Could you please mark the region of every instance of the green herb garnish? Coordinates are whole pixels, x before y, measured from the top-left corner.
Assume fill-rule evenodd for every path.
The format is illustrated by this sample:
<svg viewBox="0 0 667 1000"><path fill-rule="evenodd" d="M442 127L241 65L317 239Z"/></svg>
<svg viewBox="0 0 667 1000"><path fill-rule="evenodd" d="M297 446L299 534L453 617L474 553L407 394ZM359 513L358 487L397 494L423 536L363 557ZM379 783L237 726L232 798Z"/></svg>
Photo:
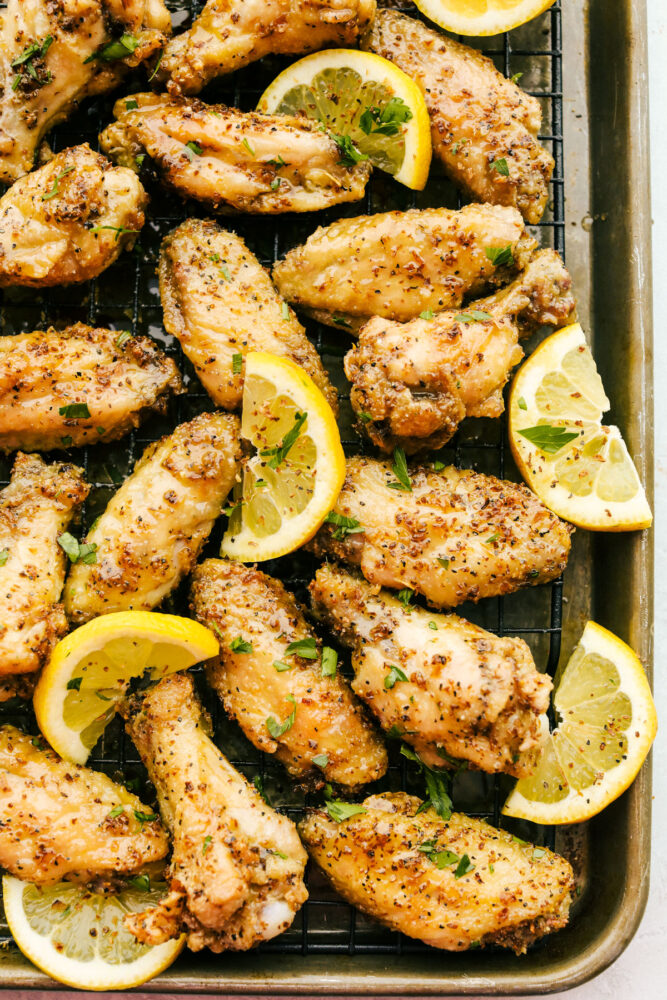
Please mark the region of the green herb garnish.
<svg viewBox="0 0 667 1000"><path fill-rule="evenodd" d="M579 437L579 432L569 431L564 427L545 424L519 430L520 434L541 450L547 454L555 454L571 441Z"/></svg>
<svg viewBox="0 0 667 1000"><path fill-rule="evenodd" d="M240 636L238 636L231 641L230 646L231 652L247 654L253 651L252 643L247 641Z"/></svg>
<svg viewBox="0 0 667 1000"><path fill-rule="evenodd" d="M241 374L242 370L243 360L243 355L240 353L234 353L232 356L232 370L233 374Z"/></svg>
<svg viewBox="0 0 667 1000"><path fill-rule="evenodd" d="M499 158L499 159L492 161L490 165L492 169L496 170L498 174L503 175L501 176L509 177L509 170L506 158Z"/></svg>
<svg viewBox="0 0 667 1000"><path fill-rule="evenodd" d="M124 33L120 39L115 40L108 42L84 60L84 64L89 63L98 59L107 62L117 61L125 58L133 53L139 44L139 39L128 33Z"/></svg>
<svg viewBox="0 0 667 1000"><path fill-rule="evenodd" d="M303 426L307 419L307 412L301 413L297 412L295 416L295 421L294 425L285 435L281 444L270 448L262 449L259 454L263 457L270 456L268 463L270 468L277 469L287 456L290 450L296 442Z"/></svg>
<svg viewBox="0 0 667 1000"><path fill-rule="evenodd" d="M390 665L389 673L387 675L384 679L384 688L388 690L392 689L398 681L408 682L408 677L397 665Z"/></svg>
<svg viewBox="0 0 667 1000"><path fill-rule="evenodd" d="M485 256L492 262L495 267L500 267L514 264L512 245L511 243L503 247L485 247Z"/></svg>
<svg viewBox="0 0 667 1000"><path fill-rule="evenodd" d="M325 522L336 526L332 533L332 537L337 540L343 540L348 534L360 533L365 530L356 519L339 514L335 511L331 511L326 515Z"/></svg>
<svg viewBox="0 0 667 1000"><path fill-rule="evenodd" d="M58 414L69 419L76 419L81 418L85 419L90 418L91 415L88 407L86 403L72 403L59 407Z"/></svg>
<svg viewBox="0 0 667 1000"><path fill-rule="evenodd" d="M292 711L283 722L278 723L273 716L268 717L266 721L266 726L269 733L273 739L277 739L289 730L295 722L297 706L293 694L288 694L287 699L294 706Z"/></svg>
<svg viewBox="0 0 667 1000"><path fill-rule="evenodd" d="M398 134L401 125L411 120L413 115L410 109L400 97L392 97L383 109L376 107L369 107L360 115L359 126L366 135L377 134L388 136L393 136Z"/></svg>
<svg viewBox="0 0 667 1000"><path fill-rule="evenodd" d="M393 455L393 459L392 470L397 480L397 482L387 484L389 488L395 489L406 492L412 492L412 486L408 470L406 458L404 450L399 447L395 447Z"/></svg>
<svg viewBox="0 0 667 1000"><path fill-rule="evenodd" d="M340 134L330 133L331 137L336 144L341 155L341 158L338 165L351 166L363 161L368 160L368 156L360 151L349 136Z"/></svg>
<svg viewBox="0 0 667 1000"><path fill-rule="evenodd" d="M335 677L337 672L338 654L333 648L324 645L322 652L321 677Z"/></svg>
<svg viewBox="0 0 667 1000"><path fill-rule="evenodd" d="M306 659L314 660L318 658L316 639L312 637L293 641L287 646L286 653L296 655Z"/></svg>

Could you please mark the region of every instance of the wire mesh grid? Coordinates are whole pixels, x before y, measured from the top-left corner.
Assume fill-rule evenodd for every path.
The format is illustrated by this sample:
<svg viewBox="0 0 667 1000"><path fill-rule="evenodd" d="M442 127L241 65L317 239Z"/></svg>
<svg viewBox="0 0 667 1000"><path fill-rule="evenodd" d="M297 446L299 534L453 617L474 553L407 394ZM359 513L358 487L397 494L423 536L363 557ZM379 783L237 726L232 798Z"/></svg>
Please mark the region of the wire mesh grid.
<svg viewBox="0 0 667 1000"><path fill-rule="evenodd" d="M155 270L162 238L185 217L207 215L197 203L186 203L153 185L147 221L136 247L99 277L83 286L45 290L7 289L2 296L1 329L4 335L79 321L150 336L176 360L187 386L187 394L172 400L165 415L152 417L119 443L53 453L83 466L92 489L82 515L82 534L102 510L147 444L202 411L214 408L177 343L164 332ZM539 99L543 113L542 141L556 159L549 204L543 220L531 229L542 246L552 246L564 256L565 234L563 174L561 1L535 21L511 33L484 40L483 50L506 76L521 74L521 87ZM265 266L270 266L291 247L301 243L317 227L341 217L396 209L461 206L461 196L434 164L426 190L412 193L376 171L361 202L314 214L270 217L235 217L222 222L240 233ZM426 950L426 946L376 925L339 898L310 865L307 880L310 896L291 929L258 951L303 953L393 954ZM521 635L531 647L538 667L554 675L560 652L562 608L562 581L457 609L461 615L500 635ZM233 763L251 779L260 779L270 804L297 819L312 797L293 787L278 764L254 748L224 713L195 667L200 694L213 719L215 740ZM506 444L505 420L467 420L449 445L437 454L442 460L486 473L517 478ZM131 785L148 802L153 794L136 751L117 720L110 725L88 763ZM348 453L365 449L354 431L342 359L349 345L348 335L308 321L307 328L340 395L342 440ZM265 87L290 60L272 56L209 86L202 98L252 110ZM500 809L509 785L504 778L463 771L455 778L452 795L456 809L501 826ZM54 151L86 140L96 149L98 132L112 119L112 105L117 94L86 103L49 137ZM315 565L311 557L300 552L262 567L280 578L303 602ZM392 742L388 775L365 792L404 788L418 794L423 791L417 776ZM31 731L37 730L30 708L13 700L0 707L0 719ZM205 0L166 0L178 32L202 9ZM514 822L511 830L536 843L553 845L553 830ZM169 598L162 610L188 614L186 585ZM145 75L129 76L122 94L146 89ZM203 555L217 555L222 528L217 525ZM8 482L13 456L0 460L0 486ZM409 3L395 2L391 5L419 17ZM0 944L10 938L6 926L0 926Z"/></svg>

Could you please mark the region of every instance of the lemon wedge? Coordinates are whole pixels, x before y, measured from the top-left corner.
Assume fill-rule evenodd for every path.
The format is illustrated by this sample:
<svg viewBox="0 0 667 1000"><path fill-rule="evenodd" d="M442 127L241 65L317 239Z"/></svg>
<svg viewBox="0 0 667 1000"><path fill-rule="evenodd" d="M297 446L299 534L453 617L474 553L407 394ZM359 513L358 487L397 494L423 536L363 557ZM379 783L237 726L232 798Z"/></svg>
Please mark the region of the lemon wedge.
<svg viewBox="0 0 667 1000"><path fill-rule="evenodd" d="M156 946L142 944L124 927L124 917L129 912L139 912L157 903L167 892L167 884L149 882L146 888L129 888L115 893L97 893L84 886L69 882L46 886L38 886L4 875L2 882L4 907L9 928L19 949L35 965L58 982L79 989L96 991L126 989L138 987L164 970L173 962L185 944L185 935ZM143 876L137 882L147 879Z"/></svg>
<svg viewBox="0 0 667 1000"><path fill-rule="evenodd" d="M557 728L551 734L545 734L535 769L530 777L520 779L505 803L502 814L542 824L560 824L580 822L597 814L629 787L645 760L657 732L657 716L649 685L641 663L632 649L612 633L593 622L588 622L581 638L560 677L552 702L559 720Z"/></svg>
<svg viewBox="0 0 667 1000"><path fill-rule="evenodd" d="M309 540L334 506L345 477L345 459L334 414L323 394L306 372L291 360L262 352L250 352L246 357L241 436L254 446L256 453L245 464L242 484L236 495L227 531L222 541L221 554L242 561L262 561L291 552Z"/></svg>
<svg viewBox="0 0 667 1000"><path fill-rule="evenodd" d="M68 635L56 645L35 689L34 708L40 730L53 749L64 759L83 764L114 714L132 679L146 675L154 680L217 655L219 644L212 632L198 622L176 616L142 611L129 611L108 614L88 622Z"/></svg>
<svg viewBox="0 0 667 1000"><path fill-rule="evenodd" d="M416 83L393 63L376 54L349 49L330 49L306 56L279 74L260 98L257 108L262 113L303 114L324 124L339 144L342 157L347 163L369 158L373 165L393 175L396 180L410 188L420 190L425 186L429 171L432 152L429 116L423 95Z"/></svg>
<svg viewBox="0 0 667 1000"><path fill-rule="evenodd" d="M497 34L511 30L531 20L552 6L556 0L415 0L416 6L434 22L447 30L458 34L470 36L485 36Z"/></svg>
<svg viewBox="0 0 667 1000"><path fill-rule="evenodd" d="M601 418L610 405L580 324L574 324L548 337L533 353L519 370L512 385L509 406L509 434L511 450L518 467L525 480L551 510L577 526L598 531L625 531L650 527L652 514L636 469L618 428L601 424Z"/></svg>

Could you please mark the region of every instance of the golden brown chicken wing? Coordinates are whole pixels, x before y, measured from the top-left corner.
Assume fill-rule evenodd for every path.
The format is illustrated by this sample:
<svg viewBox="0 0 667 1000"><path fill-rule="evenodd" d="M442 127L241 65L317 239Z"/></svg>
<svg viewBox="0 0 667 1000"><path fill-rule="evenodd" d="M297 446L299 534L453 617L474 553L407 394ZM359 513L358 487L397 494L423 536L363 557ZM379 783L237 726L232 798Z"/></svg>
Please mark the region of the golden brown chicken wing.
<svg viewBox="0 0 667 1000"><path fill-rule="evenodd" d="M491 60L475 50L410 17L393 10L380 10L362 46L394 62L415 81L423 92L429 112L434 153L440 159L449 175L477 201L516 207L529 223L537 223L542 216L548 199L548 187L554 167L553 156L537 141L542 119L540 104L497 70Z"/></svg>
<svg viewBox="0 0 667 1000"><path fill-rule="evenodd" d="M127 707L127 730L136 745L157 792L161 815L173 838L173 851L168 876L172 892L164 907L130 918L129 926L140 939L156 943L187 928L189 948L196 951L206 946L215 951L244 950L285 930L308 895L302 879L307 858L292 822L269 807L254 787L233 768L207 735L210 724L197 698L190 674L176 674L164 679Z"/></svg>
<svg viewBox="0 0 667 1000"><path fill-rule="evenodd" d="M116 260L123 249L132 247L145 221L146 194L136 175L126 169L115 167L85 144L64 150L39 169L20 178L0 199L0 286L19 285L41 287L78 283L94 278Z"/></svg>
<svg viewBox="0 0 667 1000"><path fill-rule="evenodd" d="M46 450L115 440L125 435L150 411L165 412L169 393L182 391L180 376L175 364L149 338L132 336L128 333L77 324L64 330L51 329L0 338L0 450Z"/></svg>
<svg viewBox="0 0 667 1000"><path fill-rule="evenodd" d="M291 309L281 300L265 270L240 237L209 220L188 219L166 237L162 244L159 269L160 289L166 330L178 339L207 391L216 404L227 409L240 408L243 388L243 358L248 351L263 351L290 358L306 370L335 409L337 405L336 396L318 354Z"/></svg>
<svg viewBox="0 0 667 1000"><path fill-rule="evenodd" d="M292 777L320 786L323 779L353 787L375 780L384 774L388 763L385 748L337 668L334 650L323 650L297 602L279 581L251 567L230 561L208 559L195 571L192 589L192 609L198 620L216 632L221 641L219 657L207 667L208 681L221 698L228 713L237 720L249 740L263 751L276 755Z"/></svg>
<svg viewBox="0 0 667 1000"><path fill-rule="evenodd" d="M348 166L343 160L337 143L313 121L296 117L246 113L220 105L207 105L196 99L170 98L164 95L136 94L116 102L114 110L117 120L100 135L101 147L116 163L136 169L146 166L146 158L163 183L183 197L196 199L215 212L279 213L312 211L362 198L371 169L367 161Z"/></svg>
<svg viewBox="0 0 667 1000"><path fill-rule="evenodd" d="M6 724L0 730L0 865L18 878L38 884L51 884L69 878L89 881L98 876L135 872L148 863L161 860L168 852L168 838L157 816L134 795L102 773L62 760L38 737L33 738Z"/></svg>
<svg viewBox="0 0 667 1000"><path fill-rule="evenodd" d="M521 955L533 941L566 925L575 885L570 863L545 847L538 848L480 820L454 813L444 822L431 807L422 812L420 799L400 792L370 796L362 804L361 811L339 824L324 810L311 810L298 829L309 853L340 894L353 905L393 929L438 948L454 951L494 944L508 947Z"/></svg>
<svg viewBox="0 0 667 1000"><path fill-rule="evenodd" d="M352 385L351 406L360 417L359 426L379 448L388 452L398 445L408 453L439 448L450 439L464 417L498 417L505 410L502 392L512 368L524 357L517 339L544 324L560 326L571 320L574 308L570 277L557 253L549 249L539 251L513 283L486 299L477 300L461 310L448 310L400 324L375 316L360 330L359 341L345 357L345 372Z"/></svg>
<svg viewBox="0 0 667 1000"><path fill-rule="evenodd" d="M157 73L157 79L166 83L170 93L197 94L210 79L236 70L268 54L300 54L331 46L353 47L359 36L367 27L375 12L376 0L256 0L208 0L203 10L189 29L171 40L167 46Z"/></svg>
<svg viewBox="0 0 667 1000"><path fill-rule="evenodd" d="M554 515L527 487L471 471L448 467L438 473L422 465L405 471L396 463L357 456L348 460L346 480L334 510L342 524L325 523L310 546L318 555L331 555L359 567L368 582L394 588L409 588L424 596L432 606L451 608L465 601L510 593L526 585L535 585L555 579L566 566L573 528Z"/></svg>
<svg viewBox="0 0 667 1000"><path fill-rule="evenodd" d="M205 413L177 427L172 434L150 445L89 533L86 542L96 547L94 562L79 561L72 567L65 586L64 601L68 617L78 624L99 615L122 610L155 608L193 567L238 473L240 456L239 419L229 414Z"/></svg>
<svg viewBox="0 0 667 1000"><path fill-rule="evenodd" d="M10 483L0 493L0 676L33 673L43 665L56 641L67 632L67 623L60 600L65 576L66 555L57 540L65 532L86 498L89 488L85 482L83 470L68 464L47 465L40 457L19 453L15 460Z"/></svg>
<svg viewBox="0 0 667 1000"><path fill-rule="evenodd" d="M389 212L340 220L316 230L303 245L292 250L273 269L274 280L281 295L299 309L323 323L354 331L373 315L406 322L422 313L458 307L466 295L478 295L485 289L504 280L525 263L536 242L525 233L521 217L515 209L492 206L469 205L458 211L443 208Z"/></svg>

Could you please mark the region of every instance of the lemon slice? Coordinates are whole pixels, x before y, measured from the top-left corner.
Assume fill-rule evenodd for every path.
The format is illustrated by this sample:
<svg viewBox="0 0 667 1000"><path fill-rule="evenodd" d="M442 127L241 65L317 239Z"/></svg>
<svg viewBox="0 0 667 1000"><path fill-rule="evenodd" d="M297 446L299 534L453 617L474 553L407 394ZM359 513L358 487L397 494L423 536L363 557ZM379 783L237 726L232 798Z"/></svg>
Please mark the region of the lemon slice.
<svg viewBox="0 0 667 1000"><path fill-rule="evenodd" d="M553 704L559 720L557 729L545 735L534 773L519 781L505 803L503 814L543 824L578 823L597 814L627 789L637 774L649 751L657 730L656 710L643 667L633 650L612 633L593 622L588 622L579 643L562 673L553 698Z"/></svg>
<svg viewBox="0 0 667 1000"><path fill-rule="evenodd" d="M415 0L416 6L434 22L447 30L461 35L486 36L505 32L517 27L536 17L552 6L556 0Z"/></svg>
<svg viewBox="0 0 667 1000"><path fill-rule="evenodd" d="M307 56L286 69L271 83L259 100L258 109L262 113L301 114L324 123L341 147L342 157L348 162L369 158L373 165L394 175L395 179L410 188L420 190L425 186L429 171L432 151L429 117L423 95L416 83L391 62L373 53L344 49L330 49Z"/></svg>
<svg viewBox="0 0 667 1000"><path fill-rule="evenodd" d="M56 645L35 689L34 705L37 721L43 735L55 751L65 759L83 764L114 714L132 679L146 675L154 680L176 671L183 670L202 660L215 656L220 646L211 631L197 622L176 616L142 611L128 611L104 615L85 624L68 635Z"/></svg>
<svg viewBox="0 0 667 1000"><path fill-rule="evenodd" d="M258 450L245 464L242 485L236 496L237 502L231 513L228 529L222 541L221 554L242 561L262 561L291 552L309 540L334 506L345 477L345 459L334 414L322 393L305 371L291 360L262 352L251 352L246 356L241 435Z"/></svg>
<svg viewBox="0 0 667 1000"><path fill-rule="evenodd" d="M509 433L511 449L519 470L529 485L552 511L574 524L591 530L622 531L646 528L652 524L651 511L634 465L618 428L601 424L601 418L610 406L581 326L574 324L550 336L535 350L516 375L511 390L509 408Z"/></svg>
<svg viewBox="0 0 667 1000"><path fill-rule="evenodd" d="M150 882L148 889L129 888L115 893L97 893L84 886L68 882L47 886L38 886L4 875L2 882L4 906L9 928L19 949L35 965L58 982L80 989L100 991L138 987L164 970L173 962L185 944L185 935L156 946L141 944L123 924L127 912L139 912L158 902L167 892L167 884Z"/></svg>

